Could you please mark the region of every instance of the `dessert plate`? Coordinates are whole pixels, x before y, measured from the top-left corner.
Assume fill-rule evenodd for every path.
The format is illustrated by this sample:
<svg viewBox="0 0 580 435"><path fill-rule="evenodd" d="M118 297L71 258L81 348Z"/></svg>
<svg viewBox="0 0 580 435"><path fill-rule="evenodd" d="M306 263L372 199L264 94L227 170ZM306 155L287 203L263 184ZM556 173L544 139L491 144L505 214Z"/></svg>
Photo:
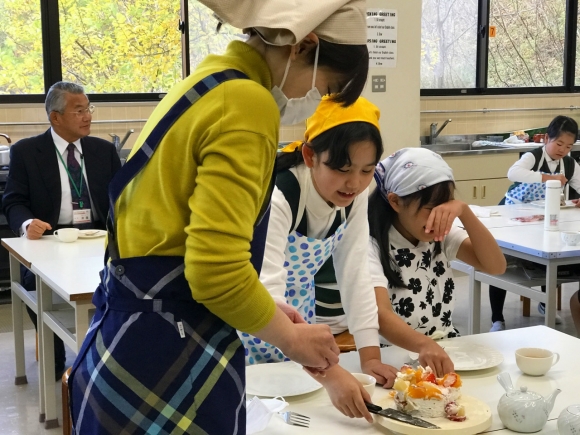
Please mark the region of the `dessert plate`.
<svg viewBox="0 0 580 435"><path fill-rule="evenodd" d="M92 238L96 238L105 236L108 232L104 230L91 229L87 229L89 230L80 230L79 233L79 238L86 238L84 239Z"/></svg>
<svg viewBox="0 0 580 435"><path fill-rule="evenodd" d="M544 208L545 206L545 200L536 200L538 201L534 201L530 202L531 205ZM576 206L571 200L567 200L565 205L561 205L560 208L572 208Z"/></svg>
<svg viewBox="0 0 580 435"><path fill-rule="evenodd" d="M322 385L305 372L299 364L291 361L277 363L259 364L246 366L246 393L250 395L273 397L281 396L286 397L299 395L309 393L322 388Z"/></svg>
<svg viewBox="0 0 580 435"><path fill-rule="evenodd" d="M384 417L375 415L374 417L376 422L393 432L401 434L416 435L440 434L443 435L470 435L479 433L484 431L491 426L491 411L488 405L480 400L470 396L463 395L456 401L465 408L467 419L462 422L452 421L444 417L432 418L424 418L419 415L416 416L440 427L440 429L428 429L415 426L402 422ZM377 401L377 404L384 408L397 408L392 397L386 397Z"/></svg>
<svg viewBox="0 0 580 435"><path fill-rule="evenodd" d="M462 371L481 370L495 367L503 362L503 355L497 350L493 348L468 342L452 340L442 340L437 342L446 352L454 364L455 371ZM409 355L412 360L418 360L418 353L409 352Z"/></svg>

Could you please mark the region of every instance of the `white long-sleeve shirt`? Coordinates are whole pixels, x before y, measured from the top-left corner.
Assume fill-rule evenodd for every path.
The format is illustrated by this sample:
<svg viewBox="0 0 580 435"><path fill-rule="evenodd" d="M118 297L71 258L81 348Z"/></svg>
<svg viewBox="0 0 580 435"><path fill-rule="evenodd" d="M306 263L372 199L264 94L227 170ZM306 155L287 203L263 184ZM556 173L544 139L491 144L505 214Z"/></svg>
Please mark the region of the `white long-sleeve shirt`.
<svg viewBox="0 0 580 435"><path fill-rule="evenodd" d="M357 348L379 345L377 306L374 291L368 271L368 247L369 231L367 215L368 189L356 197L347 220L348 225L343 233L343 237L333 254L335 272L341 295L342 304L347 317L349 331L354 336ZM292 212L289 204L281 191L275 188L272 196L271 211L263 264L259 278L275 300L285 301L286 279L287 275L284 266L287 237L292 230ZM308 237L320 239L325 237L335 219L338 207L328 205L315 189L308 169L304 164L290 169L300 182L301 196L306 194L305 211L308 221Z"/></svg>
<svg viewBox="0 0 580 435"><path fill-rule="evenodd" d="M513 182L530 183L542 183L542 173L538 171L531 171L535 164L535 157L531 152L527 152L516 162L512 165L508 171L508 179ZM572 178L568 182L570 186L577 191L580 191L580 165L575 161L574 173ZM559 160L554 160L545 152L545 160L547 163L551 173L554 173L558 165Z"/></svg>

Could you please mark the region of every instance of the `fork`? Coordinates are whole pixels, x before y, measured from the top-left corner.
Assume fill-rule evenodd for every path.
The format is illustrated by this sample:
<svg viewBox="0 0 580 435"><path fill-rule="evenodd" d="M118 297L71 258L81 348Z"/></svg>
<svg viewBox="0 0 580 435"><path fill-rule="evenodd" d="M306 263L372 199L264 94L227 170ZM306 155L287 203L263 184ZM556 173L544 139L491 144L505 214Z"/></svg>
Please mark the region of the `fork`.
<svg viewBox="0 0 580 435"><path fill-rule="evenodd" d="M309 427L310 417L291 411L285 412L279 412L279 413L287 424L308 428Z"/></svg>

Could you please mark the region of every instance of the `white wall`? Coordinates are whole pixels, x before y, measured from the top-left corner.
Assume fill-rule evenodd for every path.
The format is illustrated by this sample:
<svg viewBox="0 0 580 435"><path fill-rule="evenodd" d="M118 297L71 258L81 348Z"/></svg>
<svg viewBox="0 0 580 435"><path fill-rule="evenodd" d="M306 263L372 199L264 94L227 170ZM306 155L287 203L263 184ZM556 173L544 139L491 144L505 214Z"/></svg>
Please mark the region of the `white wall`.
<svg viewBox="0 0 580 435"><path fill-rule="evenodd" d="M397 56L396 68L371 68L369 72L369 80L363 96L378 106L381 111L380 125L385 147L385 155L389 154L400 148L412 146L419 146L420 126L420 59L421 37L421 0L367 0L367 8L396 9L398 13ZM371 75L386 75L386 93L371 93Z"/></svg>

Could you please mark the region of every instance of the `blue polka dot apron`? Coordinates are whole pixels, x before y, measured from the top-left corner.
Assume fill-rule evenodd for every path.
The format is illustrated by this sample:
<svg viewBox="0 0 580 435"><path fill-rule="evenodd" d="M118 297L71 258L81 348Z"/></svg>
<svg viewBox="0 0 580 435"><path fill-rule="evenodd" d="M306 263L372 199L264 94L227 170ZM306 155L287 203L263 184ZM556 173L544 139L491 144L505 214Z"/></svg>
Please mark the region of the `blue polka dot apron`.
<svg viewBox="0 0 580 435"><path fill-rule="evenodd" d="M347 225L344 207L341 211L342 223L333 234L323 239L317 239L303 235L294 229L287 238L284 267L287 272L285 297L287 303L298 311L308 323L315 323L315 286L314 277L323 264L330 258L340 242ZM238 332L245 348L245 360L248 365L255 364L285 361L289 360L278 348L247 333ZM297 224L304 212L306 195L301 195L298 214Z"/></svg>
<svg viewBox="0 0 580 435"><path fill-rule="evenodd" d="M527 203L540 200L545 200L545 183L514 183L506 193L505 198L505 204L509 205ZM564 167L563 160L560 160L554 174L564 174ZM537 168L542 168L545 158L545 150L544 148ZM553 175L551 172L542 172L540 173Z"/></svg>
<svg viewBox="0 0 580 435"><path fill-rule="evenodd" d="M116 174L109 188L108 250L111 260L101 273L101 282L93 298L96 312L69 379L69 393L73 430L76 435L116 434L246 434L244 351L235 329L213 314L203 305L194 300L184 273L184 258L179 256L162 257L152 256L120 258L116 241L114 204L127 184L144 168L172 124L204 94L226 80L248 78L237 70L226 70L206 77L186 92L155 127L141 148ZM252 259L261 264L269 211L269 201L265 202L257 221L252 249Z"/></svg>

